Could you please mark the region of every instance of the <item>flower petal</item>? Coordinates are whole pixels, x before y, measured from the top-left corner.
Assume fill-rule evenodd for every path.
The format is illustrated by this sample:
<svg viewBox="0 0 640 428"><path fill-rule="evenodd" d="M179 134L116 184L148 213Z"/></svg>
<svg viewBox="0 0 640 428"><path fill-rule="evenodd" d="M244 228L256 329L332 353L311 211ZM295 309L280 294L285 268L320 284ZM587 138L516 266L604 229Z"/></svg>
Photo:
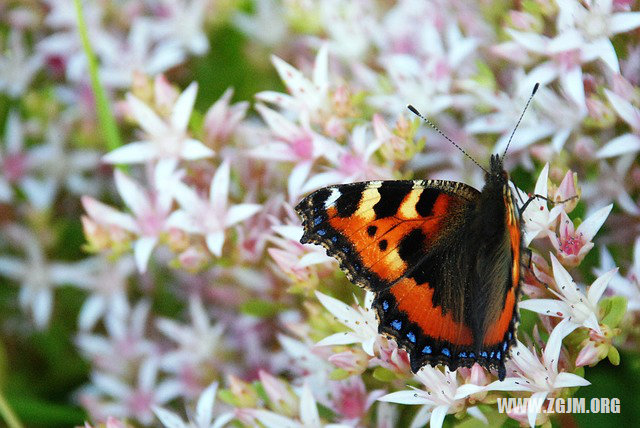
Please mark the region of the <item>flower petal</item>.
<svg viewBox="0 0 640 428"><path fill-rule="evenodd" d="M197 403L194 421L198 427L208 427L211 423L213 416L213 407L215 402L218 385L216 381L205 389L201 394Z"/></svg>
<svg viewBox="0 0 640 428"><path fill-rule="evenodd" d="M634 153L640 151L640 137L634 134L628 133L614 138L606 143L602 148L597 151L596 156L599 158L608 158L630 153Z"/></svg>
<svg viewBox="0 0 640 428"><path fill-rule="evenodd" d="M601 227L605 221L612 209L613 203L598 210L583 221L579 226L576 231L576 235L581 236L586 242L591 241L597 232Z"/></svg>
<svg viewBox="0 0 640 428"><path fill-rule="evenodd" d="M156 145L149 141L137 141L125 145L115 149L103 156L101 161L111 164L129 164L142 163L156 159L159 155Z"/></svg>
<svg viewBox="0 0 640 428"><path fill-rule="evenodd" d="M389 402L401 404L418 405L429 404L434 404L433 400L427 397L426 393L422 391L418 390L403 390L384 395L377 400L380 401Z"/></svg>
<svg viewBox="0 0 640 428"><path fill-rule="evenodd" d="M183 133L186 130L192 111L197 93L198 86L197 82L192 82L182 93L176 101L173 107L171 115L171 123L174 129Z"/></svg>
<svg viewBox="0 0 640 428"><path fill-rule="evenodd" d="M158 239L157 237L141 237L135 242L134 247L134 255L137 267L139 272L142 273L146 272L147 267L149 259L154 248L157 243Z"/></svg>
<svg viewBox="0 0 640 428"><path fill-rule="evenodd" d="M206 146L201 142L194 139L189 138L182 141L182 146L180 151L180 155L183 159L188 160L197 160L212 157L215 153L214 151Z"/></svg>
<svg viewBox="0 0 640 428"><path fill-rule="evenodd" d="M138 98L129 92L126 96L127 103L131 109L131 112L142 129L150 135L164 135L167 131L167 127L163 120L146 104Z"/></svg>
<svg viewBox="0 0 640 428"><path fill-rule="evenodd" d="M553 387L560 388L582 386L586 386L591 384L589 381L582 377L571 373L563 372L558 374L558 375L555 379Z"/></svg>

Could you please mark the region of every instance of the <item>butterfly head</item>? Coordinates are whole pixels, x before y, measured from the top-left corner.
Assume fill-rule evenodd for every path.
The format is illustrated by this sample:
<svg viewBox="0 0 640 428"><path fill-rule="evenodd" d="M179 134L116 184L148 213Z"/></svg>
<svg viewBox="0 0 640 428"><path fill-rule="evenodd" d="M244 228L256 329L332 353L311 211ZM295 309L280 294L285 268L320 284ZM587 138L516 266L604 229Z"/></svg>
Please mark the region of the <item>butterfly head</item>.
<svg viewBox="0 0 640 428"><path fill-rule="evenodd" d="M508 173L504 170L503 159L497 154L492 154L490 160L490 171L486 174L486 178L487 182L496 182L500 184L506 184L509 180Z"/></svg>

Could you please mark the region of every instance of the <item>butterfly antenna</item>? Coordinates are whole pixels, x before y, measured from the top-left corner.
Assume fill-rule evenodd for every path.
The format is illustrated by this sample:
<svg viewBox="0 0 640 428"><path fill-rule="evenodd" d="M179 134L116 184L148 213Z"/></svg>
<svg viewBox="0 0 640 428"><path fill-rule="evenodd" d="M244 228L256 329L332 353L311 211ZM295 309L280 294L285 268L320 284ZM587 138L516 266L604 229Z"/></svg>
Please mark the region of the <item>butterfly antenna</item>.
<svg viewBox="0 0 640 428"><path fill-rule="evenodd" d="M539 87L539 83L535 83L534 87L530 96L513 130L503 153L502 160L505 158L508 148L519 125L532 99Z"/></svg>
<svg viewBox="0 0 640 428"><path fill-rule="evenodd" d="M489 174L489 172L483 167L472 157L463 149L456 143L439 129L435 124L418 112L416 108L411 105L408 105L407 108L413 113L424 121L443 137L457 148L466 156L471 160L486 173Z"/></svg>

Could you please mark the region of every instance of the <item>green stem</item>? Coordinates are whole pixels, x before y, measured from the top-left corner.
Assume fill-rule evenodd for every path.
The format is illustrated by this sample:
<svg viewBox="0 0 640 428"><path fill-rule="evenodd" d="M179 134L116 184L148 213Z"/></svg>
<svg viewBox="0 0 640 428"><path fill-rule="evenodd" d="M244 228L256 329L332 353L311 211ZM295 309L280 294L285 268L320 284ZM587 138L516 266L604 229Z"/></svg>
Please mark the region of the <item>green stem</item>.
<svg viewBox="0 0 640 428"><path fill-rule="evenodd" d="M1 390L0 393L0 414L6 423L8 428L23 428L23 426L11 408L6 400Z"/></svg>
<svg viewBox="0 0 640 428"><path fill-rule="evenodd" d="M96 109L101 130L107 143L108 150L113 150L121 146L121 141L116 122L111 110L104 88L101 84L98 73L98 65L96 57L92 49L88 35L86 22L84 18L82 6L82 0L74 0L77 16L78 28L84 50L87 57L88 65L92 88L95 97Z"/></svg>

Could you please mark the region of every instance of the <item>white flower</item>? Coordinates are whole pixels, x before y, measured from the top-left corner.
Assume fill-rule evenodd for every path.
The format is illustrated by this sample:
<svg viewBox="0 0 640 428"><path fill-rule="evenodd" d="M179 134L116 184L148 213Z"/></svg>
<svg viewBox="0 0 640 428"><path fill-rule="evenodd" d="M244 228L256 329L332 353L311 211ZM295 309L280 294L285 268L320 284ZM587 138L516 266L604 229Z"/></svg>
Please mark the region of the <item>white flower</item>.
<svg viewBox="0 0 640 428"><path fill-rule="evenodd" d="M293 419L268 410L258 409L243 409L237 410L243 418L254 418L267 428L351 428L351 425L339 424L323 424L319 415L317 405L312 392L309 386L306 383L301 389L300 393L299 414L299 419Z"/></svg>
<svg viewBox="0 0 640 428"><path fill-rule="evenodd" d="M217 382L214 382L202 392L197 402L194 416L185 422L175 413L161 407L153 407L153 411L164 426L168 428L221 428L234 418L232 413L224 413L213 420L213 409L215 402L218 385Z"/></svg>
<svg viewBox="0 0 640 428"><path fill-rule="evenodd" d="M327 255L324 248L310 244L301 244L300 240L303 235L303 227L289 224L282 224L280 225L275 225L271 228L277 235L270 236L268 239L280 248L272 247L267 250L269 254L274 260L283 272L290 275L298 281L303 281L307 280L312 272L309 267L320 264L327 264L335 260Z"/></svg>
<svg viewBox="0 0 640 428"><path fill-rule="evenodd" d="M180 386L172 381L165 381L157 382L158 372L158 361L154 356L143 361L137 373L136 385L130 385L124 380L116 376L100 372L94 372L91 376L92 383L97 389L99 394L111 402L111 414L117 417L133 417L146 426L151 423L153 419L152 409L169 401L180 395L181 391Z"/></svg>
<svg viewBox="0 0 640 428"><path fill-rule="evenodd" d="M474 134L499 133L501 134L492 150L496 153L502 153L506 147L515 125L521 116L523 107L531 93L532 85L525 89L517 88L515 95L503 92L496 93L492 90L474 85L467 89L476 95L479 103L488 105L492 112L476 118L465 125L465 131ZM531 109L522 118L517 133L510 146L510 153L521 151L537 141L548 137L558 132L558 128L549 117L545 117L538 109ZM532 100L532 104L540 104L537 97Z"/></svg>
<svg viewBox="0 0 640 428"><path fill-rule="evenodd" d="M486 390L499 391L525 391L532 392L531 398L542 401L557 390L568 387L585 386L591 383L585 379L572 373L558 372L558 361L564 333L559 324L552 332L543 351L542 359L538 358L537 354L529 349L519 341L511 351L511 356L507 363L507 372L514 374L501 381L496 381L486 386ZM532 405L528 407L528 421L532 428L535 424L537 407Z"/></svg>
<svg viewBox="0 0 640 428"><path fill-rule="evenodd" d="M446 369L444 373L439 369L429 366L425 366L415 375L426 388L426 390L414 388L407 390L399 391L388 394L378 399L380 401L414 405L422 405L411 424L411 428L417 428L429 422L431 428L441 428L446 414L457 413L465 408L465 400L468 396L483 390L483 386L472 384L458 385L457 374ZM465 409L470 415L486 423L487 419L476 406Z"/></svg>
<svg viewBox="0 0 640 428"><path fill-rule="evenodd" d="M185 61L185 53L177 45L161 44L155 43L152 32L157 24L144 17L138 17L133 20L126 41L116 37L117 33L107 33L94 41L94 48L101 58L100 75L102 84L110 88L130 88L133 82L135 73L143 73L150 76L155 76Z"/></svg>
<svg viewBox="0 0 640 428"><path fill-rule="evenodd" d="M576 0L558 0L559 13L557 19L557 26L558 32L573 40L575 46L579 48L585 62L591 60L599 58L605 62L613 72L620 73L618 59L614 48L609 38L616 34L629 31L640 26L640 12L623 12L613 13L613 0L590 0L583 2Z"/></svg>
<svg viewBox="0 0 640 428"><path fill-rule="evenodd" d="M205 235L206 245L213 255L220 257L225 238L225 230L230 227L254 215L261 209L261 205L248 203L228 206L228 197L230 177L230 167L226 160L219 167L212 179L209 191L209 200L202 200L195 191L183 183L178 183L174 195L182 209L173 212L168 221L169 225L183 230L189 233Z"/></svg>
<svg viewBox="0 0 640 428"><path fill-rule="evenodd" d="M284 13L283 6L280 2L273 0L262 0L254 4L255 12L251 15L241 13L237 13L233 18L234 24L242 31L253 38L257 42L270 46L275 46L279 44L287 34L287 20L283 20Z"/></svg>
<svg viewBox="0 0 640 428"><path fill-rule="evenodd" d="M147 105L131 93L127 94L127 102L134 117L146 134L144 139L127 144L110 152L103 157L104 162L115 164L142 163L154 160L171 159L196 160L213 156L214 152L199 141L189 137L186 129L191 115L197 92L197 83L194 82L187 87L178 98L172 108L170 118L167 120L160 117Z"/></svg>
<svg viewBox="0 0 640 428"><path fill-rule="evenodd" d="M7 227L5 236L17 247L24 249L25 259L8 256L0 256L0 275L20 283L19 302L21 307L30 310L37 328L42 329L47 326L53 309L53 288L64 285L88 286L92 281L94 267L91 259L73 263L48 262L45 251L37 237L28 230L18 226L12 225Z"/></svg>
<svg viewBox="0 0 640 428"><path fill-rule="evenodd" d="M617 268L612 269L597 278L589 288L586 297L578 288L570 275L553 254L550 254L557 291L550 289L559 299L531 299L520 302L519 307L549 316L560 317L564 320L553 330L558 332L564 337L579 327L587 327L602 335L598 320L598 302L607 287L609 282L617 272Z"/></svg>
<svg viewBox="0 0 640 428"><path fill-rule="evenodd" d="M370 356L374 356L374 348L378 335L378 322L372 308L374 293L368 291L365 297L364 308L359 306L355 309L347 305L341 301L316 291L316 295L324 307L335 316L337 320L353 331L336 333L323 339L315 345L320 346L341 345L357 343L361 343L364 351Z"/></svg>
<svg viewBox="0 0 640 428"><path fill-rule="evenodd" d="M176 375L179 380L183 373L191 371L197 373L205 367L209 367L218 360L223 348L222 341L223 326L219 324L212 325L202 302L199 298L193 297L189 299L189 310L192 324L182 324L167 318L159 319L156 324L159 331L177 345L163 354L160 360L160 364L163 370ZM184 389L188 391L190 382L185 382Z"/></svg>
<svg viewBox="0 0 640 428"><path fill-rule="evenodd" d="M51 123L46 130L46 143L38 145L30 150L28 156L28 164L31 174L23 179L21 183L23 189L31 203L39 209L45 209L51 207L58 193L59 188L63 185L74 194L93 194L97 192L98 185L91 177L99 162L99 152L85 149L70 151L67 146L70 141L69 127L63 121Z"/></svg>
<svg viewBox="0 0 640 428"><path fill-rule="evenodd" d="M101 316L111 313L123 315L128 311L127 291L128 281L135 268L135 263L131 257L122 257L114 262L102 257L90 258L96 267L87 284L80 285L80 287L91 293L84 301L78 317L79 328L84 331L93 329Z"/></svg>
<svg viewBox="0 0 640 428"><path fill-rule="evenodd" d="M153 24L154 30L159 40L160 47L165 49L176 48L187 51L195 55L203 55L208 51L209 45L205 25L205 20L211 12L210 7L215 3L211 0L161 0L164 14L162 18L154 20Z"/></svg>

